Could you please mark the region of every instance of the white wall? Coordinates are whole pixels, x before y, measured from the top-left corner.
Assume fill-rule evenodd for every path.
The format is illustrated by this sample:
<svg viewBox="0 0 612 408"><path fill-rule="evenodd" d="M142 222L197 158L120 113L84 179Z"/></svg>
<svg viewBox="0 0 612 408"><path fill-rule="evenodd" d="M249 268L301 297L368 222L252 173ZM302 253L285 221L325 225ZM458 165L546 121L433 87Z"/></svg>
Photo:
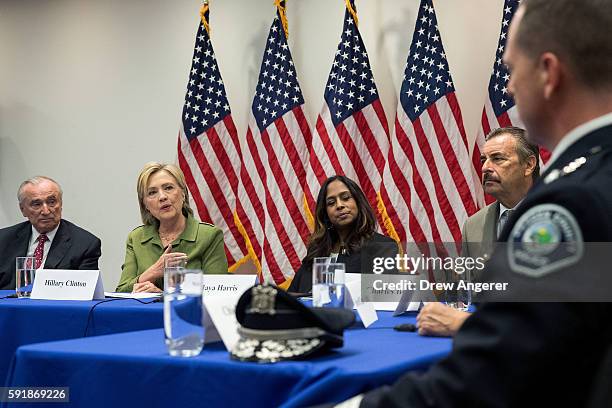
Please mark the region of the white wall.
<svg viewBox="0 0 612 408"><path fill-rule="evenodd" d="M199 0L0 0L0 228L22 221L16 199L16 190L22 179L41 173L56 178L64 188L64 216L99 236L104 244L101 264L106 288L113 289L119 279L126 234L140 223L135 188L137 174L144 163L153 160L174 162L176 154L177 133L198 20ZM434 0L439 24L469 138L473 141L480 118L500 27L503 0ZM243 136L268 30L275 12L272 0L213 0L211 11L212 39L238 130ZM306 112L312 124L322 104L324 88L342 27L345 0L288 0L289 40L306 103ZM389 122L393 121L399 87L419 5L419 0L357 0L360 27Z"/></svg>

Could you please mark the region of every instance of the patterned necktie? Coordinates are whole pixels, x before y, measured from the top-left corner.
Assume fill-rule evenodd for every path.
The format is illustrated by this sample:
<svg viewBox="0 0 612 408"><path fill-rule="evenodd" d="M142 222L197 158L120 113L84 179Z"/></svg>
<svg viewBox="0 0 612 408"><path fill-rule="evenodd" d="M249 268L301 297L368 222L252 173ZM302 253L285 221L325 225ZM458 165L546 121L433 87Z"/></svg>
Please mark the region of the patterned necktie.
<svg viewBox="0 0 612 408"><path fill-rule="evenodd" d="M48 238L44 233L39 235L38 240L38 244L34 252L35 262L35 266L37 270L40 266L41 266L43 258L44 252L44 246L45 242L49 239Z"/></svg>
<svg viewBox="0 0 612 408"><path fill-rule="evenodd" d="M503 229L514 210L508 209L504 211L500 217L499 222L497 233L497 237L499 238Z"/></svg>

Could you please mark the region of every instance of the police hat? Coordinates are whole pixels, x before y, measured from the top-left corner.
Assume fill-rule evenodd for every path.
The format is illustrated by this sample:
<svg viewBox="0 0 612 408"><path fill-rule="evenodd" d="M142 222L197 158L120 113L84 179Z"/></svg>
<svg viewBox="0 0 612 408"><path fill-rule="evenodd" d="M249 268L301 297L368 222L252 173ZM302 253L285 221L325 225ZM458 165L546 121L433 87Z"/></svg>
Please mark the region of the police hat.
<svg viewBox="0 0 612 408"><path fill-rule="evenodd" d="M302 359L329 349L343 346L343 330L354 322L355 318L352 311L344 309L320 308L310 308L277 287L266 285L257 285L243 293L236 306L236 317L240 324L239 331L240 339L231 352L232 358L238 360L271 363L283 360Z"/></svg>

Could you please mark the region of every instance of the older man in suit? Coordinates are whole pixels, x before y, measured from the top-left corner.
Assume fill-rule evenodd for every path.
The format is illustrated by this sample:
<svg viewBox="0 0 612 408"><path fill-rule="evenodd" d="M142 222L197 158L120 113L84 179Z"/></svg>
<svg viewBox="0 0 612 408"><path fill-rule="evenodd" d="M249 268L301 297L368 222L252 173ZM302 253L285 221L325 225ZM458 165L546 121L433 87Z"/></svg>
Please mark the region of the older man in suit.
<svg viewBox="0 0 612 408"><path fill-rule="evenodd" d="M62 218L62 190L58 183L48 177L36 176L23 182L18 191L18 199L21 212L28 221L9 227L0 229L0 289L15 289L15 258L21 256L34 256L37 269L43 267L47 269L98 269L98 260L101 255L101 241L92 234Z"/></svg>
<svg viewBox="0 0 612 408"><path fill-rule="evenodd" d="M482 180L484 191L497 200L468 218L462 230L462 256L474 258L482 257L488 259L500 233L516 207L523 199L539 175L539 154L538 147L527 140L523 129L515 127L494 129L487 137L481 156L482 170ZM469 313L451 308L440 303L430 303L423 308L416 319L420 335L449 336L454 335L469 315ZM474 272L473 279L480 280L479 270Z"/></svg>
<svg viewBox="0 0 612 408"><path fill-rule="evenodd" d="M530 140L541 144L552 153L546 168L501 232L498 241L507 243L507 248L494 250L482 275L484 283L506 282L508 290L490 292L483 296L483 303L455 335L451 353L422 373L407 373L391 386L378 389L345 402L342 406L366 408L433 407L610 407L610 368L602 365L612 345L610 282L609 244L612 239L612 100L612 2L608 0L521 0L509 30L503 60L511 74L507 89L514 99Z"/></svg>

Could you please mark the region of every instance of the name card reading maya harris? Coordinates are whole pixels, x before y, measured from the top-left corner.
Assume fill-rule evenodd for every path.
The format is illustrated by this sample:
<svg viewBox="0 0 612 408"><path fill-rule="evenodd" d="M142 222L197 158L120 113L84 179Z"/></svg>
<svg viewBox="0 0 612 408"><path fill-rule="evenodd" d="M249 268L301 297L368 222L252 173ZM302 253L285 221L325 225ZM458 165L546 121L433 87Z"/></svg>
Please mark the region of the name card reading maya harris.
<svg viewBox="0 0 612 408"><path fill-rule="evenodd" d="M255 284L257 276L255 275L227 275L205 274L203 277L203 292L204 296L215 296L224 295L239 296Z"/></svg>

